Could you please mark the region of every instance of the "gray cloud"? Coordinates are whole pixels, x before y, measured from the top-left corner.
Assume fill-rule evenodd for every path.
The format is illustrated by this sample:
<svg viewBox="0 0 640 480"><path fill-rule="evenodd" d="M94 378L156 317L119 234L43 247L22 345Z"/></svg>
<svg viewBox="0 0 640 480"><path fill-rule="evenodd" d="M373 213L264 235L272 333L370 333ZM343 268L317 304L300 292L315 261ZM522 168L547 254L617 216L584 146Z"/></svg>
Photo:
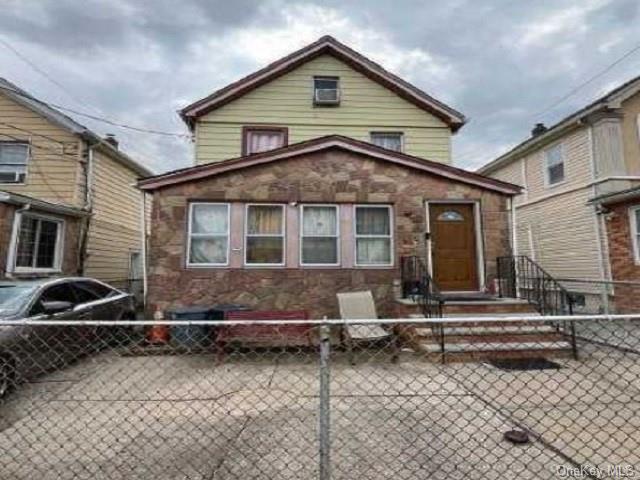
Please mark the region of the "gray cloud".
<svg viewBox="0 0 640 480"><path fill-rule="evenodd" d="M183 105L206 94L325 33L331 33L408 78L422 88L467 114L472 120L454 138L454 158L458 166L474 168L526 137L535 120L551 123L627 78L640 74L640 52L567 101L536 119L535 115L573 87L600 70L640 41L638 0L606 0L515 2L505 0L432 2L413 0L344 2L336 0L317 2L254 1L154 0L85 1L51 0L38 2L10 1L0 17L0 36L66 87L66 93L34 72L28 65L0 46L0 73L44 99L148 128L187 132L175 111ZM122 140L123 147L157 170L182 167L191 163L191 146L188 141L133 133L77 118L99 132L115 131Z"/></svg>

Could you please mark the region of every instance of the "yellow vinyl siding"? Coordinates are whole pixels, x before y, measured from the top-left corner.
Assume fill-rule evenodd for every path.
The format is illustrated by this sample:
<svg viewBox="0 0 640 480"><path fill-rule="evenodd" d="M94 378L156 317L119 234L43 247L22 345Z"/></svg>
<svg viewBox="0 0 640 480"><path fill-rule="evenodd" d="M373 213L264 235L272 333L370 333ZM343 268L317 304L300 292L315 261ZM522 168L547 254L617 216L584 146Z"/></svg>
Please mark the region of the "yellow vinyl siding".
<svg viewBox="0 0 640 480"><path fill-rule="evenodd" d="M601 263L599 249L599 236L594 209L588 202L593 196L593 188L590 184L593 179L589 129L585 127L568 133L560 139L510 162L489 174L494 178L522 184L527 190L516 198L516 237L518 253L532 258L552 275L558 278L573 278L596 279L601 278ZM565 182L550 187L545 185L545 149L561 143L563 150ZM589 293L592 288L581 285L577 290Z"/></svg>
<svg viewBox="0 0 640 480"><path fill-rule="evenodd" d="M622 130L624 159L628 175L640 175L640 94L636 94L622 103L622 108L624 115L622 122Z"/></svg>
<svg viewBox="0 0 640 480"><path fill-rule="evenodd" d="M0 190L3 190L32 197L51 202L79 208L83 206L83 199L78 187L82 182L81 147L79 139L65 129L61 128L29 109L0 93L0 141L12 141L19 139L31 143L31 154L28 164L25 185L0 183Z"/></svg>
<svg viewBox="0 0 640 480"><path fill-rule="evenodd" d="M596 230L593 206L587 204L593 190L586 188L574 192L559 196L534 204L517 208L517 233L518 251L533 258L552 275L560 278L565 277L591 279L600 278L601 274L598 247L598 235ZM530 237L532 237L534 252L531 251Z"/></svg>
<svg viewBox="0 0 640 480"><path fill-rule="evenodd" d="M525 159L525 163L527 187L527 200L531 201L541 197L585 186L593 179L591 163L588 128L583 128L570 133L558 141L552 143L528 155ZM558 144L562 145L563 150L565 182L550 186L545 185L545 177L546 159L545 151L549 148Z"/></svg>
<svg viewBox="0 0 640 480"><path fill-rule="evenodd" d="M404 132L405 152L445 163L450 163L450 130L441 120L408 102L330 55L323 55L219 108L199 119L196 131L196 163L218 161L239 156L241 152L241 132L244 125L263 125L285 126L289 128L289 144L329 134L339 134L363 140L369 140L369 132L381 130ZM339 107L315 107L312 102L313 90L313 76L339 76L342 97Z"/></svg>
<svg viewBox="0 0 640 480"><path fill-rule="evenodd" d="M93 181L93 213L88 241L88 256L85 271L85 275L115 282L127 279L129 275L130 253L136 251L141 251L141 193L133 185L137 178L137 174L99 151L94 154Z"/></svg>

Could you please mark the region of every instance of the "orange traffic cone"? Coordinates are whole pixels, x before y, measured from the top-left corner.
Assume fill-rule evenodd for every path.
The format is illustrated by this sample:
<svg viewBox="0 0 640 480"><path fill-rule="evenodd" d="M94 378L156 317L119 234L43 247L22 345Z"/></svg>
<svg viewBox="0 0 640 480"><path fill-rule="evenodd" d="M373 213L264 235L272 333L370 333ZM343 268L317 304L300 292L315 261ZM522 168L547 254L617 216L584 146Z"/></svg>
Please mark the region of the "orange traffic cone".
<svg viewBox="0 0 640 480"><path fill-rule="evenodd" d="M168 325L152 325L147 332L147 342L151 344L167 344L170 339L170 331ZM157 310L154 314L154 320L163 320L163 315L161 310Z"/></svg>

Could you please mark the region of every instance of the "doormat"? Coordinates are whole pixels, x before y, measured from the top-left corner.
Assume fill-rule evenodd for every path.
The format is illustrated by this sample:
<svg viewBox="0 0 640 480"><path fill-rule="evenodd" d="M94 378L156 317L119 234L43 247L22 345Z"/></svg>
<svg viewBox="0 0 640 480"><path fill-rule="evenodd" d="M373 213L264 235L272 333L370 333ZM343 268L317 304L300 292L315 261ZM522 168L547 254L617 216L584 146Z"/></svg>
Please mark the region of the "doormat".
<svg viewBox="0 0 640 480"><path fill-rule="evenodd" d="M497 368L508 371L519 371L542 370L552 369L557 370L561 369L561 365L552 361L542 358L525 358L521 359L498 359L489 361L488 363Z"/></svg>

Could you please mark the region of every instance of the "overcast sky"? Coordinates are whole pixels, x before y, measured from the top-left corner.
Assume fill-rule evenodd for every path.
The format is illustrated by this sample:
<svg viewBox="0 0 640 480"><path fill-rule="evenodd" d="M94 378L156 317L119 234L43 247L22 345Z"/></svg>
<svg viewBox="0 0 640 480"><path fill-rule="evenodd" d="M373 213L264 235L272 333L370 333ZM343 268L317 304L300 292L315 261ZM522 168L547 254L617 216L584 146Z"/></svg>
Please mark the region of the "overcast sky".
<svg viewBox="0 0 640 480"><path fill-rule="evenodd" d="M183 106L324 35L332 35L465 114L471 121L454 136L454 165L474 169L527 137L534 121L552 123L629 78L640 75L640 50L597 80L549 111L557 100L640 43L640 0L529 1L489 0L404 1L400 0L298 2L294 1L206 0L2 0L0 38L20 53L20 57L0 42L0 74L42 99L132 125L171 132L188 133L175 111ZM75 116L77 120L100 133L115 132L126 151L157 172L187 166L193 161L191 143L183 138L134 133Z"/></svg>

